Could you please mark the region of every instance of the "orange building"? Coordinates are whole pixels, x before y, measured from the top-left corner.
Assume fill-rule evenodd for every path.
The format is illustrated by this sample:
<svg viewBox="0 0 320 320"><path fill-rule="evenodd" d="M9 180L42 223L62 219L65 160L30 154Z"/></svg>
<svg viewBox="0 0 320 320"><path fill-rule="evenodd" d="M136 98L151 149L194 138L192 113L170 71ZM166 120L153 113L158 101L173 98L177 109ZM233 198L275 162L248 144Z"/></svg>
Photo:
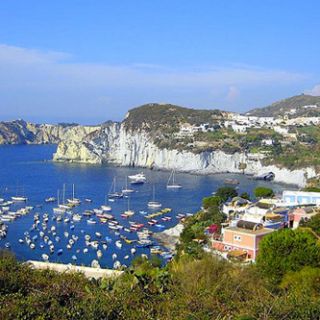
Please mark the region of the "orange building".
<svg viewBox="0 0 320 320"><path fill-rule="evenodd" d="M267 235L273 232L275 229L265 228L260 224L252 223L251 222L239 221L236 227L226 227L222 232L221 236L221 240L216 240L212 239L212 247L217 250L222 252L231 253L236 251L238 254L242 252L246 257L246 259L250 260L255 261L258 253L259 248L259 244L262 238Z"/></svg>

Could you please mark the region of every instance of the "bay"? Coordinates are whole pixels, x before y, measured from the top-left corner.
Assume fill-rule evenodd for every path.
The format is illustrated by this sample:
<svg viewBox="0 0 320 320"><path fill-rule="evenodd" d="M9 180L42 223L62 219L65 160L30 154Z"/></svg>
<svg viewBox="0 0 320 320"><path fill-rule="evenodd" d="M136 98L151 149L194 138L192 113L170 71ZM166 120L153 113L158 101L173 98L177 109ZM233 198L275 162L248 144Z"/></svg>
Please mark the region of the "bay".
<svg viewBox="0 0 320 320"><path fill-rule="evenodd" d="M11 244L11 250L19 260L40 260L43 253L49 254L49 261L54 262L71 263L73 254L77 256L76 265L89 265L93 259L97 259L96 250L89 248L89 253L82 253L85 246L84 234L89 234L95 240L95 232L100 232L103 240L106 236L112 239L99 262L101 267L112 268L113 264L112 254L117 253L117 259L123 264L129 265L134 257L129 250L135 245L123 243L121 250L115 246L115 241L120 238L105 225L98 223L90 226L85 217L79 222L73 222L74 230L70 230L71 223L58 223L50 219L54 216L52 209L57 204L48 204L44 202L45 198L56 195L58 189L62 190L62 185L66 184L66 198L72 198L72 184L75 185L76 197L82 199L82 204L74 209L74 212L82 213L87 209L98 208L105 203L105 199L115 177L119 191L125 186L126 176L144 171L148 181L144 185L134 186L135 191L130 197L130 209L134 210L135 214L130 220L145 224L151 231L156 232L163 231L158 228L147 224L147 219L139 211L153 212L147 208L147 202L151 200L154 186L156 200L162 203L162 208L170 207L173 211L165 216L171 216L173 220L165 222L158 218L159 222L169 229L178 223L177 213L196 213L200 208L202 198L211 195L215 190L224 185L225 178L234 178L240 180L238 193L245 192L252 193L255 186L265 186L273 188L275 192L280 194L288 186L271 182L253 180L244 175L232 174L198 175L183 173L176 173L176 181L184 187L178 190L167 190L166 185L170 172L135 168L127 168L102 165L95 165L56 163L50 161L56 149L55 145L12 145L0 147L0 197L7 199L14 195L24 193L28 198L27 205L33 206L42 205L42 208L35 207L31 213L12 222L6 223L9 227L8 233L5 239L0 240L0 248L4 248L6 242ZM48 228L54 225L57 229L57 235L61 238L61 242L55 243L55 252L50 256L48 245L40 249L40 237L35 241L36 247L33 251L25 244L20 244L17 239L24 238L24 232L29 230L31 236L38 235L39 231L30 231L35 213L43 214L48 212L49 216ZM128 199L120 199L108 204L112 206L112 213L123 227L129 227L129 221L120 216L128 207ZM77 235L79 239L70 250L65 248L72 234ZM150 248L137 248L136 256L143 253L150 256ZM137 239L136 233L120 232L130 239ZM11 209L15 212L22 204L14 204ZM93 203L84 203L85 198L91 198ZM63 249L63 255L56 255L59 248ZM68 238L64 237L64 232L70 233ZM129 258L125 259L128 254Z"/></svg>

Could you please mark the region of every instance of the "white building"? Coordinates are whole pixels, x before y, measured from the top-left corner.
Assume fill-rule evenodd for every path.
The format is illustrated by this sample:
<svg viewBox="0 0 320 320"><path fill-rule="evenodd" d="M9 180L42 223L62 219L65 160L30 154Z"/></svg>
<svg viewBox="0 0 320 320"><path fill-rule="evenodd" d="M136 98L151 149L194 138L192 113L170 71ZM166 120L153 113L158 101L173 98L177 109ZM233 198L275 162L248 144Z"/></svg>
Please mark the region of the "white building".
<svg viewBox="0 0 320 320"><path fill-rule="evenodd" d="M284 190L282 196L282 200L286 203L290 204L291 205L303 205L312 204L318 206L320 206L320 192L314 192L296 191Z"/></svg>

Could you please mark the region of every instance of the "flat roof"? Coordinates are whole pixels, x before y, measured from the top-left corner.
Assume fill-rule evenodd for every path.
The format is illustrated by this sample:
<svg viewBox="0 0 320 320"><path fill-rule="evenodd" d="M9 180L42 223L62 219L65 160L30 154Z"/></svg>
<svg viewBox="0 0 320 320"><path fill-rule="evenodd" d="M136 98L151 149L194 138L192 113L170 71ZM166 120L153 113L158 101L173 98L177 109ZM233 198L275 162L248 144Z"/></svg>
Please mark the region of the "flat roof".
<svg viewBox="0 0 320 320"><path fill-rule="evenodd" d="M256 230L244 229L245 228L232 227L228 227L224 229L227 230L229 230L241 233L255 235L265 234L270 233L274 231L274 229L268 228L264 228Z"/></svg>

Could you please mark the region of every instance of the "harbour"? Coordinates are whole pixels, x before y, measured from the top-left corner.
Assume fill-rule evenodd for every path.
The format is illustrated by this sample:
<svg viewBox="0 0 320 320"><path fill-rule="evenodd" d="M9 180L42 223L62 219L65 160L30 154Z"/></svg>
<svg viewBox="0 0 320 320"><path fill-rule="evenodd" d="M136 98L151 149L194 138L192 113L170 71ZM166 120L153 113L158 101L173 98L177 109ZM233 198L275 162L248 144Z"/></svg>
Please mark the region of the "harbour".
<svg viewBox="0 0 320 320"><path fill-rule="evenodd" d="M90 267L94 266L109 269L117 269L129 266L136 256L156 254L164 263L171 259L173 252L162 245L155 235L174 227L187 216L199 211L202 198L210 195L218 188L225 185L225 179L238 179L238 192L251 192L257 186L271 186L277 192L281 193L285 186L267 181L253 180L243 175L220 174L208 176L200 176L183 173L175 173L175 178L181 188L167 188L170 172L143 169L145 180L141 179L141 168L124 168L101 165L89 165L53 163L48 161L57 146L51 145L42 146L5 146L0 148L3 165L0 171L1 184L0 195L3 200L1 219L7 227L6 236L0 240L0 247L10 249L20 261L48 261L54 263L71 264ZM28 199L8 203L12 196L26 197ZM23 186L24 194L16 194L17 186ZM138 176L138 179L128 180L128 176ZM147 206L151 202L156 202L158 206ZM108 197L111 192L117 197ZM131 184L130 181L139 182Z"/></svg>

